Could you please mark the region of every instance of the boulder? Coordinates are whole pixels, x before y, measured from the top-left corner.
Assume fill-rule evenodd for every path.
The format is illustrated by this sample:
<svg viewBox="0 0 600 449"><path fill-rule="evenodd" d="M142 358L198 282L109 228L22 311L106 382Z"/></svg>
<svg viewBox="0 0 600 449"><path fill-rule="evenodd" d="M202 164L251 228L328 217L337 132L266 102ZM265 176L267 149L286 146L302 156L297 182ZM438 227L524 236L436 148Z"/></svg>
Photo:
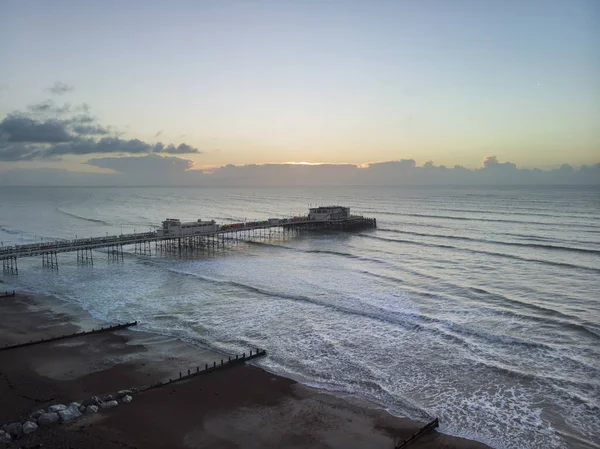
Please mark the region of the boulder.
<svg viewBox="0 0 600 449"><path fill-rule="evenodd" d="M78 408L81 414L82 412L82 414L85 413L86 409L86 407L82 405L81 404Z"/></svg>
<svg viewBox="0 0 600 449"><path fill-rule="evenodd" d="M38 425L43 426L45 426L53 424L58 422L59 421L59 417L57 413L53 412L49 412L42 414L38 419Z"/></svg>
<svg viewBox="0 0 600 449"><path fill-rule="evenodd" d="M132 399L132 396L128 395L126 395L122 398L122 402L125 403L131 403Z"/></svg>
<svg viewBox="0 0 600 449"><path fill-rule="evenodd" d="M40 409L33 412L29 415L32 420L37 420L42 414L46 412L45 411L44 409Z"/></svg>
<svg viewBox="0 0 600 449"><path fill-rule="evenodd" d="M113 400L114 399L113 395L109 394L108 394L100 397L101 402L108 402Z"/></svg>
<svg viewBox="0 0 600 449"><path fill-rule="evenodd" d="M28 421L23 424L23 428L22 429L24 434L26 434L26 435L31 433L38 429L38 425L35 423L31 421Z"/></svg>
<svg viewBox="0 0 600 449"><path fill-rule="evenodd" d="M58 414L61 422L67 422L79 417L82 416L77 405L72 405L67 408L67 409L59 411Z"/></svg>
<svg viewBox="0 0 600 449"><path fill-rule="evenodd" d="M80 403L76 402L71 402L68 407L72 407L73 406L78 408L82 405Z"/></svg>
<svg viewBox="0 0 600 449"><path fill-rule="evenodd" d="M117 392L117 398L119 398L119 399L129 395L130 396L133 394L131 390L121 390Z"/></svg>
<svg viewBox="0 0 600 449"><path fill-rule="evenodd" d="M23 427L21 423L20 422L16 422L16 423L7 424L6 433L10 435L12 439L16 439L20 437L22 435L23 431Z"/></svg>
<svg viewBox="0 0 600 449"><path fill-rule="evenodd" d="M103 409L111 408L117 406L118 404L119 403L115 400L112 400L108 401L100 403L100 407Z"/></svg>
<svg viewBox="0 0 600 449"><path fill-rule="evenodd" d="M52 405L48 407L48 412L58 412L66 409L67 407L66 405L60 404L55 404L57 405Z"/></svg>
<svg viewBox="0 0 600 449"><path fill-rule="evenodd" d="M9 434L2 430L0 430L0 444L3 443L10 443L12 439L12 438Z"/></svg>
<svg viewBox="0 0 600 449"><path fill-rule="evenodd" d="M96 396L92 396L91 398L85 399L82 403L82 405L86 407L92 405L98 405L99 402L101 402L99 398Z"/></svg>
<svg viewBox="0 0 600 449"><path fill-rule="evenodd" d="M98 406L94 405L90 405L86 407L85 412L86 414L97 413L98 411Z"/></svg>

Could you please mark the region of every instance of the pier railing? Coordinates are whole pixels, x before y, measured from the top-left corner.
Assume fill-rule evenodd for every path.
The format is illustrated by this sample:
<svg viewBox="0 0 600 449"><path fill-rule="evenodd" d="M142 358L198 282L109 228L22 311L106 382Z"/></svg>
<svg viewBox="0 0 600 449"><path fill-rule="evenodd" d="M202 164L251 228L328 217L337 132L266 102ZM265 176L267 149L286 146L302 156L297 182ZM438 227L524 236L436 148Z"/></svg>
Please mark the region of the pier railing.
<svg viewBox="0 0 600 449"><path fill-rule="evenodd" d="M188 235L163 235L158 232L150 232L86 238L67 240L62 239L49 242L44 242L0 247L0 259L35 256L51 253L73 252L79 250L94 249L135 244L139 243L190 237L204 236L208 237L231 233L281 227L295 227L311 225L325 229L352 230L365 227L376 227L375 219L353 216L347 219L337 220L312 220L302 217L296 217L288 219L282 219L276 223L263 222L251 223L237 223L221 225L216 231L200 232Z"/></svg>

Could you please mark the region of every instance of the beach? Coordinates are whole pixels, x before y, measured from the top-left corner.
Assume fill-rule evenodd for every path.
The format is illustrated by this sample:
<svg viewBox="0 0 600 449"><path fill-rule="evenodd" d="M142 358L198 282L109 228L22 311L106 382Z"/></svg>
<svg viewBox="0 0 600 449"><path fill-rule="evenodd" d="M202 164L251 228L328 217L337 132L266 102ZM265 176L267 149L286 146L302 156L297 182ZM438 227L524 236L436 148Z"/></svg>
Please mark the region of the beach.
<svg viewBox="0 0 600 449"><path fill-rule="evenodd" d="M300 384L245 363L134 395L132 402L69 422L40 429L13 442L11 447L41 447L112 448L122 447L137 448L271 448L281 447L308 448L393 448L425 424L393 416L373 404L348 396L335 395ZM170 337L125 329L0 351L0 424L24 421L29 413L52 404L73 402L123 389L138 388L177 377L181 371L217 361L228 356ZM0 300L0 346L82 331L107 325L74 306L49 296L19 294ZM483 444L434 432L425 435L409 446L415 448L453 448L476 449L488 447Z"/></svg>

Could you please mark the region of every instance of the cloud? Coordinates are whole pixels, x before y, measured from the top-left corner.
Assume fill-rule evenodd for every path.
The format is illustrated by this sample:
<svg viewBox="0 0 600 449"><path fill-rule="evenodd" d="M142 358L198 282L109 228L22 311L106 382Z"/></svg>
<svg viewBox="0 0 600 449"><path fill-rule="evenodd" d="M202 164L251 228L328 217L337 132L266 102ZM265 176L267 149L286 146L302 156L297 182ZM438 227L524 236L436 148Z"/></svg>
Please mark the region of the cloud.
<svg viewBox="0 0 600 449"><path fill-rule="evenodd" d="M56 159L66 155L77 155L109 153L149 154L153 153L180 154L201 154L199 150L185 143L164 145L163 143L152 144L136 139L120 139L118 133L111 128L100 124L89 113L89 106L85 104L73 107L69 104L59 106L52 100L47 100L28 107L28 113L13 112L0 121L0 161L29 161L39 159Z"/></svg>
<svg viewBox="0 0 600 449"><path fill-rule="evenodd" d="M555 170L537 170L521 169L511 162L500 162L494 155L484 159L481 168L471 169L460 166L449 168L435 165L434 161L428 161L419 167L413 159L369 164L364 168L352 165L336 165L332 164L314 165L280 164L250 165L240 166L228 165L212 170L202 182L217 185L260 186L312 185L316 186L339 185L373 185L384 186L423 185L600 185L600 163L592 166L583 166L578 169L566 164Z"/></svg>
<svg viewBox="0 0 600 449"><path fill-rule="evenodd" d="M170 154L185 154L200 153L198 149L194 148L189 145L182 143L176 147L172 144L169 145L162 150L162 152Z"/></svg>
<svg viewBox="0 0 600 449"><path fill-rule="evenodd" d="M109 129L104 127L100 125L89 125L81 124L73 127L74 132L80 135L105 135L110 133Z"/></svg>
<svg viewBox="0 0 600 449"><path fill-rule="evenodd" d="M156 138L160 137L163 133L163 130L159 130L154 136Z"/></svg>
<svg viewBox="0 0 600 449"><path fill-rule="evenodd" d="M502 163L499 162L496 156L489 156L485 157L480 166L485 169L507 169L509 170L516 169L516 165L512 163L508 162Z"/></svg>
<svg viewBox="0 0 600 449"><path fill-rule="evenodd" d="M71 91L74 90L74 87L58 81L56 82L55 82L53 86L47 89L47 90L56 95L62 95Z"/></svg>
<svg viewBox="0 0 600 449"><path fill-rule="evenodd" d="M4 145L0 141L0 161L10 162L25 161L30 161L39 158L39 150L34 146L33 146L19 142L17 143L5 143Z"/></svg>
<svg viewBox="0 0 600 449"><path fill-rule="evenodd" d="M566 164L555 170L520 169L511 163L486 164L484 168L470 169L460 166L453 167L437 166L431 161L419 167L411 160L386 162L368 165L364 168L348 164L297 165L293 164L256 164L239 166L231 165L222 166L207 173L193 169L193 161L173 156L164 156L153 153L141 156L91 158L86 164L96 167L113 170L112 174L101 173L87 174L72 172L44 172L37 170L18 169L1 172L0 185L145 185L236 186L346 186L350 185L375 186L432 185L587 185L600 186L600 163L576 168ZM143 147L135 141L119 141L118 147L129 145ZM18 158L21 150L16 147L14 155ZM28 146L16 142L14 146ZM505 167L498 170L497 165Z"/></svg>
<svg viewBox="0 0 600 449"><path fill-rule="evenodd" d="M116 157L98 158L90 159L86 164L101 168L110 169L120 173L150 176L155 175L164 176L181 174L191 169L194 165L193 161L176 157L162 156L155 154L151 154L141 157Z"/></svg>
<svg viewBox="0 0 600 449"><path fill-rule="evenodd" d="M39 121L28 117L15 115L8 115L0 124L0 141L11 142L44 143L57 143L71 141L72 137L67 130L63 122L55 120Z"/></svg>

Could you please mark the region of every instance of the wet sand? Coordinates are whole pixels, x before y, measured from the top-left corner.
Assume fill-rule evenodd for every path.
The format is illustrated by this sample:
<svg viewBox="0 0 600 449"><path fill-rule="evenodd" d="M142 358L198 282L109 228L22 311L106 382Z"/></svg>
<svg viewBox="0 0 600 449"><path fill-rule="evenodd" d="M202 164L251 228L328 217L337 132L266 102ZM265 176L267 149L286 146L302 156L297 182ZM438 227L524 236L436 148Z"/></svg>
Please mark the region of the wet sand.
<svg viewBox="0 0 600 449"><path fill-rule="evenodd" d="M395 417L371 404L357 399L341 397L308 387L289 379L274 375L249 364L241 364L191 379L134 395L133 402L64 424L43 428L14 442L11 447L31 447L41 443L42 447L63 448L386 448L391 448L411 435L424 424ZM222 359L224 355L173 338L129 330L119 330L0 352L0 425L24 419L33 410L50 404L71 402L132 387L138 387L178 377L178 373ZM106 326L78 308L51 297L19 295L0 299L0 346ZM432 432L408 446L414 448L480 449L488 447L480 443Z"/></svg>

